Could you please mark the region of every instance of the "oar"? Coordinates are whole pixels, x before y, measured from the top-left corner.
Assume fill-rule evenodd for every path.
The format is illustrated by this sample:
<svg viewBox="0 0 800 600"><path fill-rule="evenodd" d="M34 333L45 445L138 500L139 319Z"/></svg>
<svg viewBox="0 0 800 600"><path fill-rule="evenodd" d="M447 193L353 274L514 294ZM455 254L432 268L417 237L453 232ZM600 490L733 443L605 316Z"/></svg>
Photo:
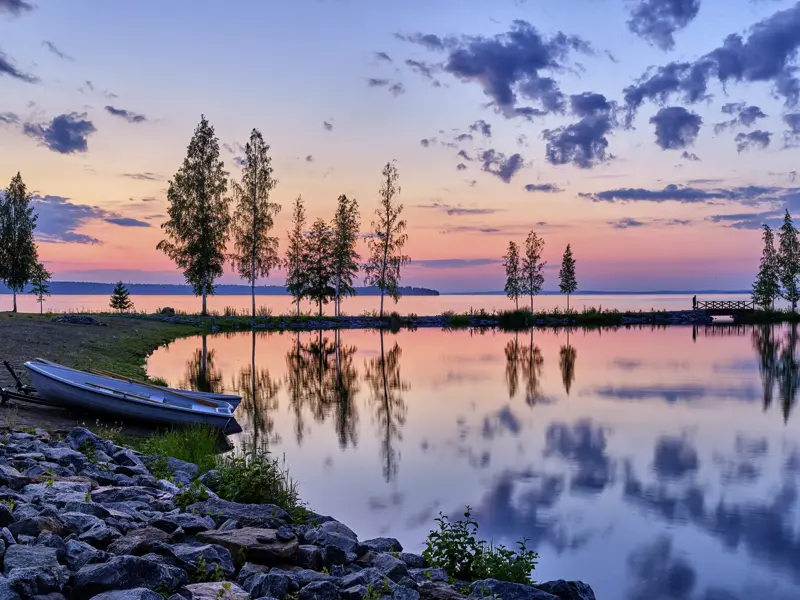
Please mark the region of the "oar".
<svg viewBox="0 0 800 600"><path fill-rule="evenodd" d="M89 369L90 373L106 377L110 377L115 379L161 391L162 393L171 394L211 407L219 407L220 404L209 401L173 390L145 382L134 380L130 378L101 370Z"/></svg>
<svg viewBox="0 0 800 600"><path fill-rule="evenodd" d="M126 392L105 386L97 384L90 382L83 382L87 385L94 387L126 396L159 404L161 404L156 401L146 397L131 393Z"/></svg>

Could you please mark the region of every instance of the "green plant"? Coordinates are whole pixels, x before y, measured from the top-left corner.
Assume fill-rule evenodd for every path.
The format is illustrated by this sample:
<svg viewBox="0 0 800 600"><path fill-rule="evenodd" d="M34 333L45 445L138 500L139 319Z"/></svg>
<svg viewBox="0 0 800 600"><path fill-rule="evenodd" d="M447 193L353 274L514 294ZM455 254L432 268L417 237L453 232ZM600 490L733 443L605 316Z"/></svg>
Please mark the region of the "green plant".
<svg viewBox="0 0 800 600"><path fill-rule="evenodd" d="M257 317L263 317L267 318L272 316L273 312L272 308L267 306L262 305L257 308Z"/></svg>
<svg viewBox="0 0 800 600"><path fill-rule="evenodd" d="M167 380L162 377L154 376L156 377L150 376L148 378L150 383L154 385L165 387L169 387L169 383Z"/></svg>
<svg viewBox="0 0 800 600"><path fill-rule="evenodd" d="M367 592L362 600L379 600L385 595L391 593L391 589L388 582L388 578L384 577L381 584L377 586L368 585L366 586Z"/></svg>
<svg viewBox="0 0 800 600"><path fill-rule="evenodd" d="M85 494L84 501L87 504L92 502L92 499L91 494L88 490Z"/></svg>
<svg viewBox="0 0 800 600"><path fill-rule="evenodd" d="M0 500L0 503L4 504L8 509L11 512L13 512L15 508L15 500L12 498L6 498L8 499L4 499Z"/></svg>
<svg viewBox="0 0 800 600"><path fill-rule="evenodd" d="M220 587L217 592L215 596L215 600L222 600L230 595L232 584L229 582L224 582Z"/></svg>
<svg viewBox="0 0 800 600"><path fill-rule="evenodd" d="M497 546L477 538L478 523L471 518L471 511L468 506L462 519L453 522L446 516L442 514L437 518L438 528L430 532L426 541L423 556L429 566L444 569L453 580L470 581L488 578L527 584L531 583L530 573L535 567L539 555L526 547L526 540L518 541L519 551L511 550L502 545Z"/></svg>
<svg viewBox="0 0 800 600"><path fill-rule="evenodd" d="M219 432L211 428L203 425L193 425L188 427L174 429L134 442L133 447L147 456L148 467L156 478L169 478L173 475L168 463L168 457L174 458L196 464L201 474L216 466L216 450Z"/></svg>
<svg viewBox="0 0 800 600"><path fill-rule="evenodd" d="M96 450L94 444L88 442L84 442L79 446L79 450L86 458L91 464L96 465L98 464L98 460Z"/></svg>
<svg viewBox="0 0 800 600"><path fill-rule="evenodd" d="M192 578L195 583L203 583L224 581L226 576L223 568L221 564L216 564L213 569L209 569L205 559L202 555L199 560Z"/></svg>
<svg viewBox="0 0 800 600"><path fill-rule="evenodd" d="M471 319L469 315L463 314L458 314L451 311L446 311L441 315L444 317L447 327L455 329L470 327Z"/></svg>
<svg viewBox="0 0 800 600"><path fill-rule="evenodd" d="M185 511L187 507L194 503L201 502L208 499L209 497L208 491L197 481L193 481L189 486L184 486L181 490L175 497L175 503L181 510Z"/></svg>

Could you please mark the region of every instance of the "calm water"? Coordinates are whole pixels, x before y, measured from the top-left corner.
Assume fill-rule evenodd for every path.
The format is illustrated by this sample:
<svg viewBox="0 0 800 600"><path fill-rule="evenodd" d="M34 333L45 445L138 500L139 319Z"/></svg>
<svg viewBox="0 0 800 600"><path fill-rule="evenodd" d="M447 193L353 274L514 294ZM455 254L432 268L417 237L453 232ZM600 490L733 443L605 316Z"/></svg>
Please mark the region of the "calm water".
<svg viewBox="0 0 800 600"><path fill-rule="evenodd" d="M789 328L718 326L639 330L512 333L422 330L394 335L367 331L334 333L238 334L180 340L152 355L147 370L173 384L238 391L245 399L236 414L245 431L234 440L241 445L265 442L287 461L308 504L349 524L363 539L384 534L398 537L408 550L419 551L438 511L457 516L466 503L473 507L483 535L508 544L526 536L542 555L536 579L573 578L590 582L601 600L750 600L784 600L800 598L800 533L797 508L800 467L800 416L792 414L800 378L795 352L798 335ZM203 343L207 354L206 371L201 368ZM255 352L255 393L251 373Z"/></svg>
<svg viewBox="0 0 800 600"><path fill-rule="evenodd" d="M435 315L450 310L461 313L471 309L502 310L512 308L511 302L503 295L442 295L438 296L410 296L402 298L396 306L387 300L387 310L397 310L402 314ZM571 297L571 308L596 307L624 310L637 310L664 309L686 310L691 308L691 294L681 295L578 295ZM100 295L55 295L45 299L44 309L54 312L79 311L109 311L109 297ZM200 312L201 302L199 298L184 295L176 296L132 296L136 310L152 312L166 306L192 313ZM252 309L250 296L212 296L208 298L208 309L222 312L229 306L248 313ZM342 305L344 314L356 315L379 310L379 298L374 296L347 298ZM284 314L294 314L295 309L290 296L257 296L257 306L269 307L275 315ZM536 298L535 305L537 310L557 307L566 308L565 297L557 295L544 295ZM39 312L39 306L32 294L18 295L18 310L25 312ZM749 299L747 295L728 294L723 296L702 296L704 300L724 299L728 300ZM12 306L12 296L0 294L0 311L10 310ZM304 302L301 310L316 313L317 307ZM324 307L325 314L332 314L332 304ZM521 306L528 305L521 299Z"/></svg>

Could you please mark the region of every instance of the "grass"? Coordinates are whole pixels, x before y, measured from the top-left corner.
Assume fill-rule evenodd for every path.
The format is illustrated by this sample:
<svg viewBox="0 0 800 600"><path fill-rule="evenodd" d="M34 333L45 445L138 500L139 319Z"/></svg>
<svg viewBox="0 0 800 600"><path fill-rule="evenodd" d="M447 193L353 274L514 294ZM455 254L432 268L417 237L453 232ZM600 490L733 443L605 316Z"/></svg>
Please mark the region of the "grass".
<svg viewBox="0 0 800 600"><path fill-rule="evenodd" d="M218 446L219 432L209 427L201 425L195 425L184 428L169 430L134 442L134 448L146 455L148 466L155 477L161 479L167 479L171 477L172 473L168 465L167 456L196 464L202 474L216 467L216 450Z"/></svg>

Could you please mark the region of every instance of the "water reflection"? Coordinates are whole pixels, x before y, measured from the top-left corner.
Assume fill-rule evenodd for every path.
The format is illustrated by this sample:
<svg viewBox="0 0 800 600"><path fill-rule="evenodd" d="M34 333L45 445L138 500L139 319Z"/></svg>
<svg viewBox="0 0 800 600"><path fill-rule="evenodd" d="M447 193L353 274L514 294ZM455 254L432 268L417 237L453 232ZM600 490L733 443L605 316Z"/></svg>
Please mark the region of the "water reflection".
<svg viewBox="0 0 800 600"><path fill-rule="evenodd" d="M564 390L568 396L576 377L575 368L577 354L576 350L570 345L569 338L570 332L568 328L567 333L567 341L566 345L562 346L559 351L559 362Z"/></svg>
<svg viewBox="0 0 800 600"><path fill-rule="evenodd" d="M242 367L232 385L232 389L243 397L237 414L241 417L242 412L246 415L248 420L248 427L247 438L252 449L267 447L280 443L281 439L275 428L275 422L274 413L279 409L279 394L281 387L281 382L272 377L269 370L265 368L259 368L256 363L256 333L254 330L251 334L251 358L250 363Z"/></svg>
<svg viewBox="0 0 800 600"><path fill-rule="evenodd" d="M505 379L509 398L513 400L519 389L521 375L525 388L525 400L527 404L532 406L544 400L541 381L544 364L544 360L541 349L534 341L534 333L531 329L528 343L520 346L519 334L514 334L514 338L509 340L504 351L506 360Z"/></svg>
<svg viewBox="0 0 800 600"><path fill-rule="evenodd" d="M798 338L797 323L792 323L786 330L782 340L777 339L776 326L772 325L766 325L753 327L752 336L752 342L759 359L759 370L762 380L764 409L768 410L773 401L774 388L777 386L785 423L787 422L797 399L798 389L800 385L800 364L797 359L797 346Z"/></svg>
<svg viewBox="0 0 800 600"><path fill-rule="evenodd" d="M224 388L222 371L215 365L215 351L207 348L207 336L203 334L200 348L196 349L187 364L184 377L180 387L211 393L221 393Z"/></svg>

